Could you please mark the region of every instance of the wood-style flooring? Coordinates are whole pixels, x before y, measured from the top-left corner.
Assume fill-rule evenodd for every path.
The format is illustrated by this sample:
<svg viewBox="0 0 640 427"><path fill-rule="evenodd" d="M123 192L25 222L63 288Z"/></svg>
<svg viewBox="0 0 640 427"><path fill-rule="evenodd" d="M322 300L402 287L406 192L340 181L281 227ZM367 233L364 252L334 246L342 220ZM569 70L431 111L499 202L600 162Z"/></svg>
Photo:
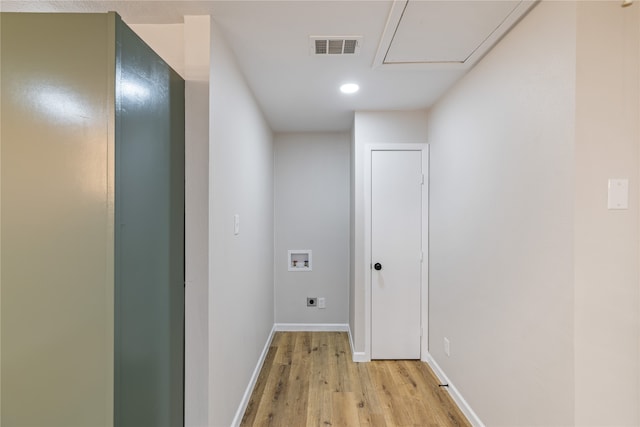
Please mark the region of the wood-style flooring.
<svg viewBox="0 0 640 427"><path fill-rule="evenodd" d="M418 361L375 361L368 363L353 363L347 334L342 332L277 332L274 337L242 421L242 426L275 426L279 427L328 426L429 426L471 426L444 389L440 387L437 378L426 363Z"/></svg>

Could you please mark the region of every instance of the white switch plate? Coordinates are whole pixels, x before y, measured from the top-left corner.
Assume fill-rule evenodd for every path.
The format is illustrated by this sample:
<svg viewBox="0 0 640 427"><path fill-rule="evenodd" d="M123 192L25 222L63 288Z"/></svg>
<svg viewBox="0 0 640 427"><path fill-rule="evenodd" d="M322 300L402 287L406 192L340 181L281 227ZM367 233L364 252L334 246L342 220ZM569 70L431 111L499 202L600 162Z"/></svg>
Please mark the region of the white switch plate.
<svg viewBox="0 0 640 427"><path fill-rule="evenodd" d="M444 352L446 356L450 356L450 343L448 339L448 338L445 337L444 340Z"/></svg>
<svg viewBox="0 0 640 427"><path fill-rule="evenodd" d="M628 189L629 183L628 179L609 179L608 184L608 209L611 210L628 209Z"/></svg>
<svg viewBox="0 0 640 427"><path fill-rule="evenodd" d="M239 214L235 214L234 217L234 235L238 235L240 230L240 223Z"/></svg>
<svg viewBox="0 0 640 427"><path fill-rule="evenodd" d="M323 309L326 308L326 301L324 297L319 297L318 300L318 307L319 309Z"/></svg>

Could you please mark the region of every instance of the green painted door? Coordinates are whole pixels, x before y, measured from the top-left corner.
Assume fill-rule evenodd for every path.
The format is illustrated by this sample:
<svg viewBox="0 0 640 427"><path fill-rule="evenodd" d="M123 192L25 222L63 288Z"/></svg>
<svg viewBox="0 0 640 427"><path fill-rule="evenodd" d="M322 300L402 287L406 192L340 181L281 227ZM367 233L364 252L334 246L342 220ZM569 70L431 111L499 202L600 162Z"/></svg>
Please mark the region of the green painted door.
<svg viewBox="0 0 640 427"><path fill-rule="evenodd" d="M116 18L115 213L115 343L114 424L120 427L174 427L183 425L184 286L184 81L172 70L118 18Z"/></svg>

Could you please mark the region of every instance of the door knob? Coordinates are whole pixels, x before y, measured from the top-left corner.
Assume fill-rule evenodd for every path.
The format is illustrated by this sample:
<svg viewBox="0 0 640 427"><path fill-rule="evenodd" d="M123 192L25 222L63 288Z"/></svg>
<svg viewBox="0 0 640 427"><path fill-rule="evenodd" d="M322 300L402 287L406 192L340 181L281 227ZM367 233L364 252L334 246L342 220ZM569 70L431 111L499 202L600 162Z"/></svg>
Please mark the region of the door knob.
<svg viewBox="0 0 640 427"><path fill-rule="evenodd" d="M374 265L374 269L378 271L382 269L382 265L379 263L375 263Z"/></svg>

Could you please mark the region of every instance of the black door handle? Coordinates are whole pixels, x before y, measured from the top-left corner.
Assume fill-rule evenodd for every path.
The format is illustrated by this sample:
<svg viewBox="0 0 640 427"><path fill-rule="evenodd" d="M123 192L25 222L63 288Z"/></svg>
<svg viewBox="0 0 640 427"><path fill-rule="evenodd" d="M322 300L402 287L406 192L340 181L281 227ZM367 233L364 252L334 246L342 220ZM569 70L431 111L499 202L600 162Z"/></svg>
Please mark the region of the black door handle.
<svg viewBox="0 0 640 427"><path fill-rule="evenodd" d="M374 269L378 271L382 269L382 265L379 263L375 263L374 265Z"/></svg>

